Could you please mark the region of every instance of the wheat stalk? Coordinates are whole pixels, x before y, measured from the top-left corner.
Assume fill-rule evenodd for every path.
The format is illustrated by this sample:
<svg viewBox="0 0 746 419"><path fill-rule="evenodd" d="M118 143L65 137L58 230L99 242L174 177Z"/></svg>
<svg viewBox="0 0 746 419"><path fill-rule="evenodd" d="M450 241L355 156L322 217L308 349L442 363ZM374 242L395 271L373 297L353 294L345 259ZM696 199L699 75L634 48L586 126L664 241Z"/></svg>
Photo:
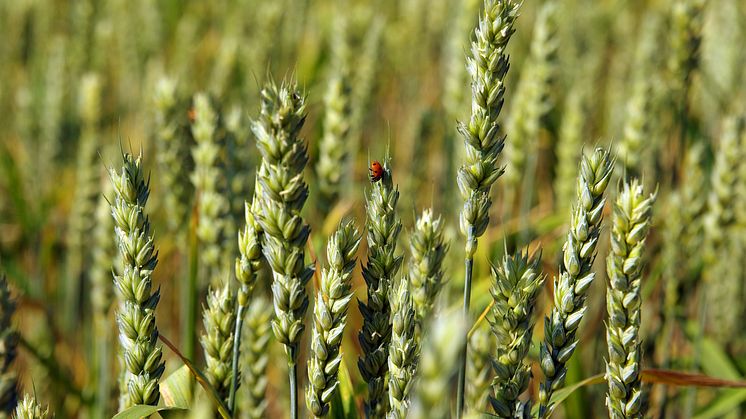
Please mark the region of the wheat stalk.
<svg viewBox="0 0 746 419"><path fill-rule="evenodd" d="M394 186L389 161L385 160L383 165L384 173L379 181L373 182L371 190L366 194L368 260L363 269L363 275L367 288L367 302L358 304L363 318L362 328L358 335L363 354L358 361L358 368L369 390L365 401L365 411L367 418L383 418L388 409L387 385L386 378L388 371L388 354L391 337L391 322L390 289L403 260L403 256L396 256L396 244L402 225L396 211L399 194L398 187Z"/></svg>
<svg viewBox="0 0 746 419"><path fill-rule="evenodd" d="M304 319L308 304L308 297L305 288L313 273L313 265L305 265L304 250L310 229L301 217L300 212L308 196L308 188L303 178L303 171L308 159L305 145L299 134L305 120L305 100L294 83L283 83L280 87L271 82L262 91L262 106L259 118L253 122L252 127L263 161L257 174L257 179L260 185L261 197L258 204L261 210L254 213L264 234L263 252L273 271L274 280L272 284L273 299L276 317L271 324L277 340L284 345L289 369L291 408L291 418L296 419L298 410L297 391L297 363L301 336L305 327Z"/></svg>
<svg viewBox="0 0 746 419"><path fill-rule="evenodd" d="M629 418L642 417L642 393L640 377L640 366L641 352L639 335L641 298L640 293L640 285L646 238L651 219L652 206L656 198L655 193L645 197L641 183L635 179L630 182L625 182L617 197L612 217L611 250L607 260L607 272L609 279L607 287L607 304L608 320L606 333L609 357L606 364L606 377L609 388L606 400L610 418Z"/></svg>
<svg viewBox="0 0 746 419"><path fill-rule="evenodd" d="M533 317L539 292L543 286L544 278L540 266L542 252L538 251L530 258L527 251L511 255L505 255L501 263L492 267L492 285L490 291L494 302L489 320L492 332L496 339L496 350L493 365L495 376L493 383L494 394L490 398L490 403L499 418L530 417L530 402L519 402L518 397L527 389L531 375L530 365L524 362L530 346L534 322Z"/></svg>
<svg viewBox="0 0 746 419"><path fill-rule="evenodd" d="M389 348L388 361L389 376L388 383L389 404L390 410L387 417L392 418L406 418L409 405L409 398L417 365L419 347L416 335L416 316L412 298L409 291L410 281L405 277L401 277L391 290L392 335Z"/></svg>
<svg viewBox="0 0 746 419"><path fill-rule="evenodd" d="M471 77L472 95L472 112L468 124L458 123L458 130L463 135L466 151L466 163L459 168L457 179L460 191L464 200L464 205L460 215L460 228L466 239L465 254L464 314L468 318L471 295L471 282L474 255L476 251L478 238L483 234L489 223L489 209L491 205L490 190L492 185L503 172L497 161L504 145L504 137L497 119L503 104L505 88L504 81L509 66L506 47L514 31L513 27L521 3L511 0L485 0L483 9L471 46L472 55L467 58L467 69ZM463 412L464 389L466 362L466 349L461 353L457 401L457 414Z"/></svg>
<svg viewBox="0 0 746 419"><path fill-rule="evenodd" d="M233 335L236 322L235 304L236 300L234 292L230 288L230 283L210 291L207 296L207 305L203 310L203 322L205 330L201 338L206 364L205 373L210 383L223 402L228 402L233 378L232 360L234 339Z"/></svg>
<svg viewBox="0 0 746 419"><path fill-rule="evenodd" d="M240 285L237 294L237 303L235 329L233 336L232 380L228 403L232 412L235 408L236 392L238 387L239 359L243 329L244 314L249 305L257 280L259 271L261 267L262 249L260 231L257 221L248 202L244 203L245 220L244 229L238 233L238 247L240 255L235 261L235 272L236 278Z"/></svg>
<svg viewBox="0 0 746 419"><path fill-rule="evenodd" d="M546 418L551 414L553 406L550 402L553 392L562 386L567 372L566 365L576 348L578 327L587 309L585 305L587 291L595 277L592 267L599 236L605 202L604 194L610 179L614 163L608 151L599 148L581 158L576 194L576 202L571 214L570 228L563 249L563 258L558 276L554 278L553 307L550 316L545 318L545 338L540 347L540 364L545 377L540 386L539 397L539 418Z"/></svg>
<svg viewBox="0 0 746 419"><path fill-rule="evenodd" d="M311 342L311 351L308 367L309 384L306 393L306 405L314 417L323 417L328 413L331 400L339 386L338 373L339 365L343 362L341 348L349 303L353 295L351 287L352 272L356 263L356 254L361 238L360 234L350 219L342 222L333 236L329 239L327 247L328 268L322 272L319 292L317 294L314 310L314 324Z"/></svg>
<svg viewBox="0 0 746 419"><path fill-rule="evenodd" d="M122 395L122 409L137 404L157 405L160 396L158 382L164 370L161 347L157 345L158 333L155 316L155 310L160 298L160 289L153 290L152 274L157 264L157 255L150 229L150 222L144 211L150 192L149 183L144 177L141 157L134 158L131 154L123 154L124 163L120 173L111 168L110 175L116 194L111 209L115 225L116 240L123 264L120 275L114 274L114 282L119 302L117 317L125 371L123 379L127 386Z"/></svg>

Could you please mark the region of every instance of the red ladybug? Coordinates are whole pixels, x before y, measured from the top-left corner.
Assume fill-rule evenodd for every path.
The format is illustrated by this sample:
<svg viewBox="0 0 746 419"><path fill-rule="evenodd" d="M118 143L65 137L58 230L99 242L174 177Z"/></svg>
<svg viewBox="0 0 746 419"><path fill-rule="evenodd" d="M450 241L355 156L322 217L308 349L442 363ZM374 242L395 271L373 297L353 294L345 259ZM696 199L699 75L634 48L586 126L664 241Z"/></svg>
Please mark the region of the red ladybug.
<svg viewBox="0 0 746 419"><path fill-rule="evenodd" d="M377 161L373 161L370 166L369 170L370 174L370 178L371 182L376 182L383 178L384 173L384 170L381 164Z"/></svg>

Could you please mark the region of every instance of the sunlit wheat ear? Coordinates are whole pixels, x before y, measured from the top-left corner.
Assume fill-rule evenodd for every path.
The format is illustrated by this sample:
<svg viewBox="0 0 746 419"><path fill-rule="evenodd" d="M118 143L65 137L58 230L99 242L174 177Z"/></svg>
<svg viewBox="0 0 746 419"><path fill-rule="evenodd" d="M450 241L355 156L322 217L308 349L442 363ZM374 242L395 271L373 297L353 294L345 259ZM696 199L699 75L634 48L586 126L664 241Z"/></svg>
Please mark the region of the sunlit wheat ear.
<svg viewBox="0 0 746 419"><path fill-rule="evenodd" d="M241 378L243 383L241 389L243 397L240 405L240 411L252 419L258 419L266 417L267 398L266 394L268 379L266 370L269 360L269 344L272 334L271 330L272 308L271 304L265 298L253 298L247 313L243 329L242 362Z"/></svg>
<svg viewBox="0 0 746 419"><path fill-rule="evenodd" d="M530 366L524 360L528 352L531 342L537 298L544 282L544 275L540 272L541 253L539 251L532 256L527 253L520 252L514 255L505 255L500 263L492 266L492 285L490 291L494 302L489 319L492 332L496 340L496 349L493 365L495 376L493 383L493 395L489 398L496 415L503 418L530 417L530 402L521 402L518 398L528 387L531 376Z"/></svg>
<svg viewBox="0 0 746 419"><path fill-rule="evenodd" d="M308 303L305 286L313 273L312 265L306 266L304 260L305 244L310 231L309 227L299 215L308 195L308 188L301 175L307 161L306 146L298 136L305 118L305 101L294 85L284 84L280 86L271 84L262 90L262 111L258 119L253 122L252 128L264 160L257 176L261 187L260 207L262 211L254 214L265 235L262 249L274 273L273 292L276 318L273 322L273 330L278 340L286 346L288 361L293 365L297 359L299 339L304 328L303 319Z"/></svg>
<svg viewBox="0 0 746 419"><path fill-rule="evenodd" d="M618 194L613 210L611 236L611 250L607 259L607 274L609 278L607 286L607 331L608 357L606 365L606 377L609 387L606 400L610 418L631 418L642 417L642 393L640 377L641 348L639 335L641 306L640 287L642 272L642 263L645 256L645 241L650 226L653 204L656 198L655 194L645 195L642 184L635 178L630 182L625 182Z"/></svg>
<svg viewBox="0 0 746 419"><path fill-rule="evenodd" d="M124 381L128 389L122 396L120 409L139 404L157 405L160 397L159 380L164 370L161 347L157 344L158 336L158 329L156 325L155 310L160 298L160 289L153 289L152 274L157 264L157 255L150 229L150 222L144 211L150 192L142 167L142 159L128 154L123 154L124 163L121 171L110 170L110 175L115 191L115 195L111 209L114 220L116 239L122 261L121 275L114 275L114 283L119 305L117 320L119 328L119 339L125 366Z"/></svg>
<svg viewBox="0 0 746 419"><path fill-rule="evenodd" d="M367 299L365 303L360 302L359 306L363 319L363 324L358 336L362 350L362 354L358 361L358 367L368 387L368 392L365 402L365 412L368 417L377 418L384 417L388 409L387 381L389 344L391 340L391 321L390 290L404 258L396 255L396 245L402 226L396 210L399 197L398 187L394 185L389 161L385 160L383 166L384 172L382 178L371 185L371 189L366 194L366 199L368 260L363 268L363 275L367 288Z"/></svg>
<svg viewBox="0 0 746 419"><path fill-rule="evenodd" d="M313 264L305 265L305 245L311 230L300 215L308 195L308 187L303 178L303 172L308 160L305 142L298 136L306 118L305 99L294 82L286 82L279 86L271 81L261 92L261 114L251 125L263 160L257 174L259 198L255 202L259 209L254 214L264 234L263 253L273 271L272 289L275 315L272 326L275 337L284 346L290 371L291 393L291 418L297 418L297 363L301 337L305 327L305 315L309 302L305 287L313 274Z"/></svg>
<svg viewBox="0 0 746 419"><path fill-rule="evenodd" d="M422 353L418 371L418 378L413 391L411 408L407 417L417 419L450 417L450 398L446 395L450 393L452 379L456 376L458 369L458 354L462 351L467 330L466 321L460 311L445 312L441 317L431 319L424 331L422 346Z"/></svg>
<svg viewBox="0 0 746 419"><path fill-rule="evenodd" d="M157 81L153 98L154 114L154 133L157 150L156 156L159 168L158 180L162 186L162 190L167 191L163 199L165 208L169 215L168 219L169 227L172 231L186 231L188 223L189 205L193 191L188 179L188 171L191 165L191 158L188 147L188 136L186 130L186 126L188 119L188 113L185 106L181 106L176 90L176 83L173 79L162 78Z"/></svg>
<svg viewBox="0 0 746 419"><path fill-rule="evenodd" d="M596 254L596 248L600 233L605 201L604 195L611 177L614 161L607 150L598 148L582 157L577 181L576 200L571 212L570 225L563 248L563 257L558 275L554 279L553 307L550 316L546 317L544 322L545 338L540 347L540 363L544 376L539 393L539 417L546 418L551 414L553 406L550 402L553 392L563 386L567 370L566 365L576 348L578 327L587 309L585 305L587 291L595 277L592 267Z"/></svg>
<svg viewBox="0 0 746 419"><path fill-rule="evenodd" d="M410 239L409 283L417 321L420 326L424 319L431 313L437 297L444 283L443 262L450 246L444 242L444 224L441 218L434 215L432 209L425 209L418 218Z"/></svg>
<svg viewBox="0 0 746 419"><path fill-rule="evenodd" d="M518 14L520 2L508 0L485 0L482 14L471 45L471 55L467 57L467 69L471 77L472 95L472 112L468 123L458 123L458 130L463 135L466 151L466 163L458 170L458 184L465 203L461 216L461 228L463 233L470 237L469 241L474 241L482 235L488 223L488 210L476 210L490 206L489 192L492 185L503 172L497 161L504 145L505 137L497 120L503 105L505 88L504 81L509 65L506 49L514 30L513 26ZM467 253L472 255L477 245L467 243Z"/></svg>
<svg viewBox="0 0 746 419"><path fill-rule="evenodd" d="M0 275L0 415L11 416L18 402L18 382L16 374L14 362L17 352L18 338L18 334L12 324L13 316L16 310L16 301L11 295L8 282L5 275Z"/></svg>
<svg viewBox="0 0 746 419"><path fill-rule="evenodd" d="M34 396L26 394L22 400L15 409L13 416L16 419L46 419L50 417L49 408L45 406L40 405Z"/></svg>
<svg viewBox="0 0 746 419"><path fill-rule="evenodd" d="M214 289L208 292L207 299L207 304L203 309L203 321L205 330L201 338L206 364L205 373L209 381L223 402L227 403L232 379L233 335L236 321L235 304L236 300L234 293L230 288L230 284L226 284L221 288Z"/></svg>
<svg viewBox="0 0 746 419"><path fill-rule="evenodd" d="M306 403L311 414L317 417L325 416L329 410L331 400L339 385L338 373L339 365L343 362L341 348L347 317L348 305L353 295L351 286L352 272L356 263L356 254L361 238L360 234L350 219L343 222L328 242L327 249L328 267L322 271L320 289L316 296L314 310L314 323L311 341L311 352L308 364L308 375L309 383L306 393Z"/></svg>

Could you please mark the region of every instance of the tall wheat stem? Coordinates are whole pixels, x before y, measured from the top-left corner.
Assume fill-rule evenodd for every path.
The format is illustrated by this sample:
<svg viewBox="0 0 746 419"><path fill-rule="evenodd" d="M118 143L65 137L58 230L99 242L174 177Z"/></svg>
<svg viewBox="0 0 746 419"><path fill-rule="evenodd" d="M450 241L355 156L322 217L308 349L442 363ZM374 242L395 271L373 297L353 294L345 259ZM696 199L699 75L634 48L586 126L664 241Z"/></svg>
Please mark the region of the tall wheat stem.
<svg viewBox="0 0 746 419"><path fill-rule="evenodd" d="M238 233L238 244L240 255L236 260L235 267L236 277L240 284L237 301L236 320L234 335L232 366L233 373L229 396L229 407L232 413L235 408L235 399L239 376L239 357L245 310L249 307L249 301L252 296L261 262L261 246L259 229L249 203L245 201L245 225L243 230Z"/></svg>
<svg viewBox="0 0 746 419"><path fill-rule="evenodd" d="M298 417L297 385L297 365L301 339L305 326L305 315L309 302L308 296L305 289L314 272L313 264L305 265L305 246L311 230L300 215L308 195L308 187L303 178L303 172L308 160L306 145L299 135L305 120L305 96L301 94L294 81L278 86L272 82L262 90L262 104L260 116L251 124L263 159L257 174L258 184L261 198L258 202L259 211L254 212L263 235L262 251L273 271L272 293L276 317L272 323L273 332L278 342L284 345L289 368L291 419Z"/></svg>
<svg viewBox="0 0 746 419"><path fill-rule="evenodd" d="M485 0L483 10L471 44L471 56L467 57L467 69L471 77L472 109L468 123L459 122L458 130L463 137L466 150L466 160L459 170L457 180L464 202L460 217L460 228L466 239L465 249L464 312L467 319L470 304L473 261L478 239L485 231L489 223L490 193L491 187L504 170L498 163L499 156L503 149L505 137L497 120L503 105L505 88L503 83L510 63L505 49L514 31L513 27L521 3L515 0ZM456 414L459 418L463 412L467 349L467 344L464 336L464 347L460 355Z"/></svg>

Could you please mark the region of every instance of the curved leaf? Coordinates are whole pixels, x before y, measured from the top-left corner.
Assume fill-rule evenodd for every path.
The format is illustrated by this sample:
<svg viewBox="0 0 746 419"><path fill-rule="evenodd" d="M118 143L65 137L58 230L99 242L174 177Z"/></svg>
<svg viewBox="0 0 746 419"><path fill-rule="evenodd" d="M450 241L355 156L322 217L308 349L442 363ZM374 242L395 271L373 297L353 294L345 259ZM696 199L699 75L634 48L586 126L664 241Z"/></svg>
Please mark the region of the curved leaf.
<svg viewBox="0 0 746 419"><path fill-rule="evenodd" d="M225 419L229 419L232 417L229 412L229 410L218 395L214 388L209 383L207 379L204 375L190 360L180 353L180 351L167 339L163 335L159 335L160 340L174 352L182 361L197 381L205 390L208 395L216 406L219 414Z"/></svg>
<svg viewBox="0 0 746 419"><path fill-rule="evenodd" d="M160 392L165 405L169 407L177 407L186 409L190 408L193 392L193 378L187 365L183 365L161 382L160 388Z"/></svg>

